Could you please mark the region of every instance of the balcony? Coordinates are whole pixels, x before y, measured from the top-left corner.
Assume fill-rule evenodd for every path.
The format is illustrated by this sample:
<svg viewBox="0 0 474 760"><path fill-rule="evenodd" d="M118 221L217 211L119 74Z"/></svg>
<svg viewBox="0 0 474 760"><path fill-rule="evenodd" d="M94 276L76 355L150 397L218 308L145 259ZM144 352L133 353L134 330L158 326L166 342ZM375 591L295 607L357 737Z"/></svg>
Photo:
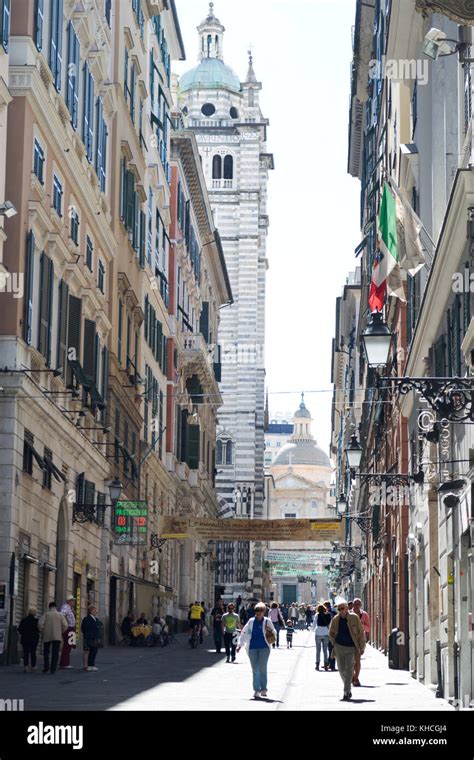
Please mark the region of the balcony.
<svg viewBox="0 0 474 760"><path fill-rule="evenodd" d="M233 180L231 179L213 179L212 182L212 189L232 189L233 187Z"/></svg>
<svg viewBox="0 0 474 760"><path fill-rule="evenodd" d="M209 346L201 333L184 333L181 337L182 350L180 354L179 363L181 369L185 370L187 375L197 374L205 392L212 394L212 401L217 407L221 403L219 390L214 369L214 346Z"/></svg>

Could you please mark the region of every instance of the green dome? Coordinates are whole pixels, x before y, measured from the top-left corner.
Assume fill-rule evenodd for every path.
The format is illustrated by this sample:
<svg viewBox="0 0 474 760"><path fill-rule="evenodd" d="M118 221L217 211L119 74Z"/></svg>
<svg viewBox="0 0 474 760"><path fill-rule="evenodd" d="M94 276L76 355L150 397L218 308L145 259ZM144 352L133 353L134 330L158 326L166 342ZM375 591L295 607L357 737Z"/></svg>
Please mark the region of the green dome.
<svg viewBox="0 0 474 760"><path fill-rule="evenodd" d="M204 58L198 66L182 75L179 85L181 92L185 92L195 88L198 89L213 89L222 88L238 92L240 92L241 87L239 78L231 68L223 63L220 59L214 58Z"/></svg>

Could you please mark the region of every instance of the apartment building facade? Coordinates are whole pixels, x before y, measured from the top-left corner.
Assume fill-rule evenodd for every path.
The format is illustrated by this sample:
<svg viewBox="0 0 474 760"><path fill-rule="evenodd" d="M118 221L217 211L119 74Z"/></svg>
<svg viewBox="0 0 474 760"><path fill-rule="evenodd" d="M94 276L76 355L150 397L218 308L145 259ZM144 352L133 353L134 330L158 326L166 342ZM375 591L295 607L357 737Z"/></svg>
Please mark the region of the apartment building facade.
<svg viewBox="0 0 474 760"><path fill-rule="evenodd" d="M205 456L191 462L175 443L180 430L174 421L188 402L184 367L194 359L176 331L177 269L170 234L178 213L176 192L173 196L171 61L185 58L175 2L29 1L11 7L8 47L8 92L2 87L2 98L8 101L6 195L19 213L5 223L4 266L24 275L24 297L1 293L0 352L2 367L0 421L2 524L0 578L7 583L7 613L12 615L5 652L14 657L15 628L29 605L43 612L52 598L60 602L72 591L79 618L93 600L105 625L105 639L115 644L119 623L128 610L168 616L176 622L195 593L211 599L214 581L209 561L195 572L192 549L158 541L158 517L184 510L183 481L193 497L192 509L205 502L211 511L214 498L212 460L215 443L215 410L221 398L215 395L196 427L205 438ZM186 181L198 181L185 200L194 224L193 245L187 237L180 250L187 279L193 283L195 302L193 334L199 333L201 313L207 307L218 343L216 310L229 299L224 261L216 250L216 236L194 147L186 157ZM181 553L193 558L193 573L183 582ZM115 480L122 484L119 501L112 503L108 485ZM214 383L206 365L206 388Z"/></svg>

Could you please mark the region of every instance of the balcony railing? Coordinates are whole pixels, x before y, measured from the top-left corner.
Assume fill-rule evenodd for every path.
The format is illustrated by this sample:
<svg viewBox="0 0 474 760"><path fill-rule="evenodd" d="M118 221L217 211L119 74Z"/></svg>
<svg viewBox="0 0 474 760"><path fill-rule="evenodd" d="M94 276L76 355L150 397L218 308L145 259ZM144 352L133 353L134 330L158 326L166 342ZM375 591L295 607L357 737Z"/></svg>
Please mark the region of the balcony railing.
<svg viewBox="0 0 474 760"><path fill-rule="evenodd" d="M231 179L213 179L212 182L212 188L215 189L232 189L233 187L233 180Z"/></svg>

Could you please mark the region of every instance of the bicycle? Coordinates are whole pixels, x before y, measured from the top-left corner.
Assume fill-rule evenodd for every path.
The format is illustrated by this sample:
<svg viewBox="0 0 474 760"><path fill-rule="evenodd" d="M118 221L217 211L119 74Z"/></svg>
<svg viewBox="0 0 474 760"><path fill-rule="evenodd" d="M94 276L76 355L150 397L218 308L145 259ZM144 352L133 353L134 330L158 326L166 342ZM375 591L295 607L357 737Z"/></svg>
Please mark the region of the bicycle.
<svg viewBox="0 0 474 760"><path fill-rule="evenodd" d="M198 648L197 647L200 642L200 626L197 625L192 627L191 632L189 639L189 643L192 649Z"/></svg>

